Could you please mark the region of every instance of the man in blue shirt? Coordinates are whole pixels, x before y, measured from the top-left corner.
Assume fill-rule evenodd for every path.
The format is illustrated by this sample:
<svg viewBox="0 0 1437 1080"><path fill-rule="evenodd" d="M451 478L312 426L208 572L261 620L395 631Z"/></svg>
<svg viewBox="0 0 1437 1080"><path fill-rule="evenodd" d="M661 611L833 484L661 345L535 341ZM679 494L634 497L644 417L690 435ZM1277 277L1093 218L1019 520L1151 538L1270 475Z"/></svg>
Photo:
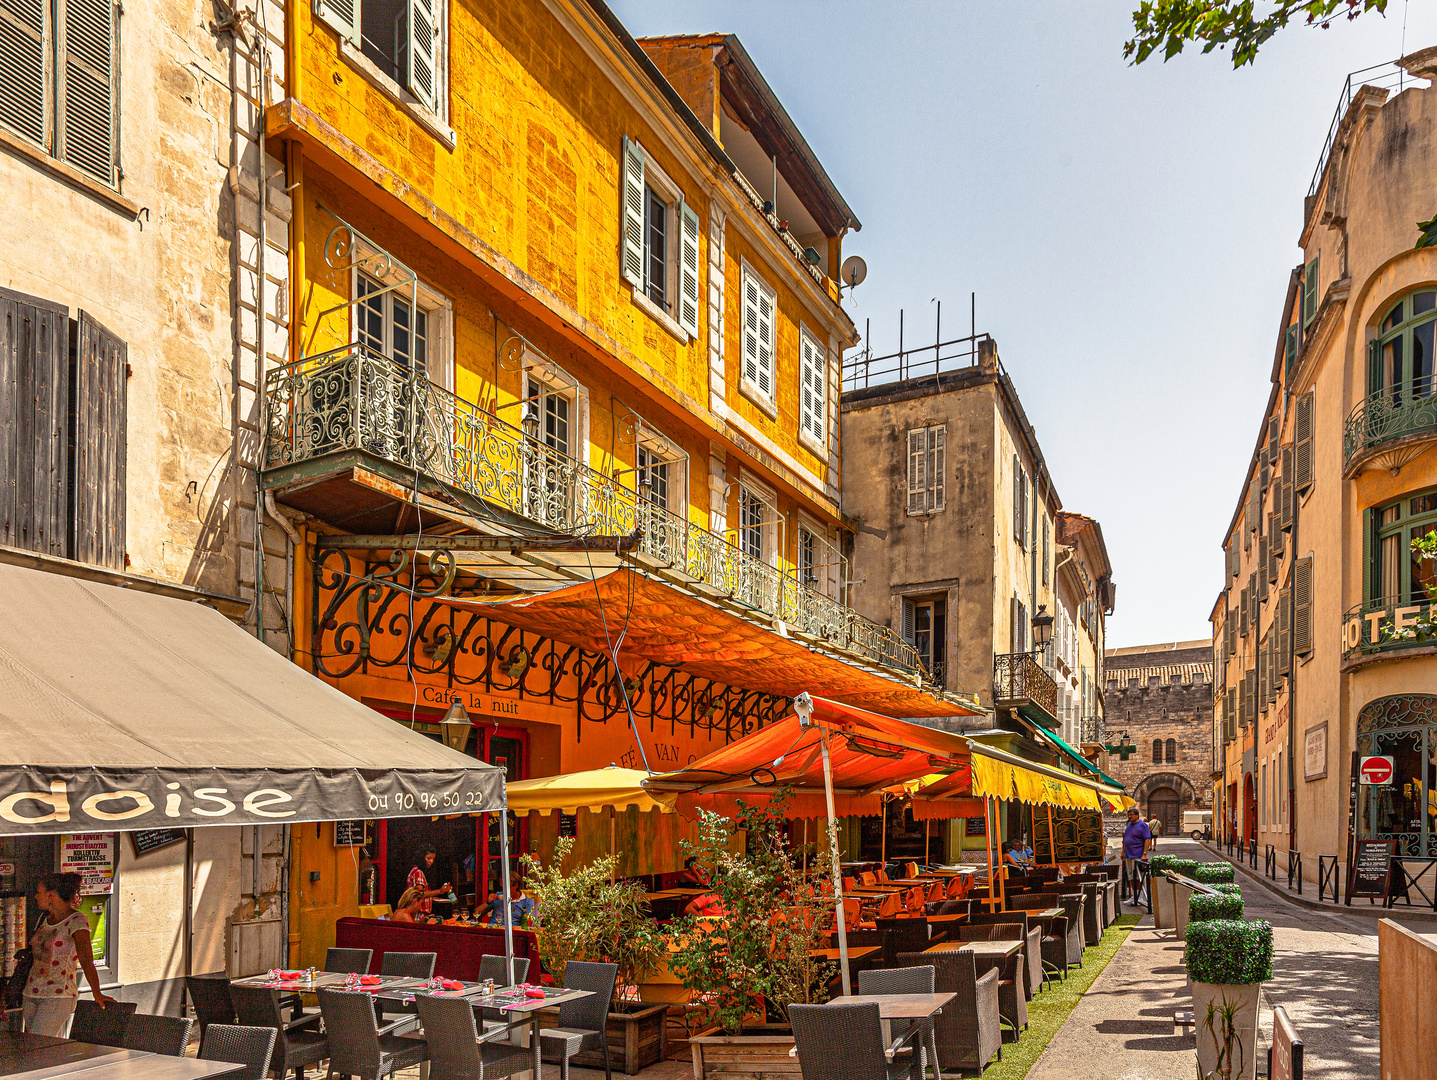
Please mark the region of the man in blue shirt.
<svg viewBox="0 0 1437 1080"><path fill-rule="evenodd" d="M1140 881L1138 862L1146 860L1153 843L1153 838L1149 827L1142 819L1137 806L1128 809L1128 823L1123 833L1122 874L1127 902L1134 904L1139 903Z"/></svg>

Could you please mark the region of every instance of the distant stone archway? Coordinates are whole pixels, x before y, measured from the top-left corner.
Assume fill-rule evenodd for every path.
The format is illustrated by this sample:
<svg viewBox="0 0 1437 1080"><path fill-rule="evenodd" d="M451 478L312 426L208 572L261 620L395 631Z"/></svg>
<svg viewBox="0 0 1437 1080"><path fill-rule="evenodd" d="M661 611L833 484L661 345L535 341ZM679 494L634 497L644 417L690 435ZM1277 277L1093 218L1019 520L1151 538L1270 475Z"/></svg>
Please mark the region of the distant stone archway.
<svg viewBox="0 0 1437 1080"><path fill-rule="evenodd" d="M1133 788L1132 797L1141 804L1146 804L1155 790L1161 788L1172 789L1177 795L1180 805L1198 804L1200 800L1192 784L1187 778L1176 772L1156 772L1145 777Z"/></svg>

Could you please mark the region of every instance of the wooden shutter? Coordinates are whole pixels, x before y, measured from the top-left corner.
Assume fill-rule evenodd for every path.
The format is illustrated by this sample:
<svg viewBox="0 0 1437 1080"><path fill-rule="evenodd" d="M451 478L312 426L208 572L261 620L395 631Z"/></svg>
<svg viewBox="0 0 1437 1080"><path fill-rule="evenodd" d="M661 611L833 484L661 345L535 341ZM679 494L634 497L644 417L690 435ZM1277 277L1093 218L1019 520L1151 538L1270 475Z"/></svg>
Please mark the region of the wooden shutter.
<svg viewBox="0 0 1437 1080"><path fill-rule="evenodd" d="M1250 607L1249 616L1249 622L1255 639L1260 631L1260 610L1261 598L1259 594L1258 581L1259 575L1255 569L1249 576L1249 583L1248 598Z"/></svg>
<svg viewBox="0 0 1437 1080"><path fill-rule="evenodd" d="M1285 531L1291 531L1293 525L1294 503L1294 485L1293 481L1294 455L1292 443L1282 447L1281 454L1282 483L1280 495L1282 505L1281 516L1281 528Z"/></svg>
<svg viewBox="0 0 1437 1080"><path fill-rule="evenodd" d="M822 444L824 440L824 425L823 416L826 402L824 382L824 359L817 343L805 330L800 335L800 430Z"/></svg>
<svg viewBox="0 0 1437 1080"><path fill-rule="evenodd" d="M921 428L908 431L908 514L923 514L926 510L927 472L926 430Z"/></svg>
<svg viewBox="0 0 1437 1080"><path fill-rule="evenodd" d="M1276 701L1279 679L1277 668L1277 647L1280 635L1278 631L1276 618L1268 633L1267 652L1267 701L1270 704Z"/></svg>
<svg viewBox="0 0 1437 1080"><path fill-rule="evenodd" d="M1290 587L1279 591L1278 604L1278 643L1277 647L1278 673L1281 677L1289 675L1291 668L1291 628L1292 624L1291 611L1291 600L1292 592Z"/></svg>
<svg viewBox="0 0 1437 1080"><path fill-rule="evenodd" d="M699 244L700 227L698 215L687 203L681 200L678 207L680 238L678 321L681 327L692 337L698 337L700 296L700 267ZM821 429L812 433L821 440L823 436ZM820 402L818 412L821 420L824 405ZM822 369L820 365L818 378L822 382Z"/></svg>
<svg viewBox="0 0 1437 1080"><path fill-rule="evenodd" d="M1236 655L1237 651L1238 629L1238 622L1239 618L1237 609L1227 609L1226 615L1227 653L1229 659Z"/></svg>
<svg viewBox="0 0 1437 1080"><path fill-rule="evenodd" d="M1380 579L1374 561L1374 555L1377 550L1374 531L1377 514L1375 507L1363 510L1362 590L1363 610L1369 610L1377 606L1376 602L1379 598L1375 594L1375 590Z"/></svg>
<svg viewBox="0 0 1437 1080"><path fill-rule="evenodd" d="M314 0L313 11L318 19L356 47L360 47L361 7L362 0Z"/></svg>
<svg viewBox="0 0 1437 1080"><path fill-rule="evenodd" d="M407 0L409 41L408 58L408 87L421 104L432 112L437 112L438 92L439 46L440 38L435 0Z"/></svg>
<svg viewBox="0 0 1437 1080"><path fill-rule="evenodd" d="M1022 528L1021 491L1023 483L1023 478L1020 459L1015 453L1012 460L1012 498L1013 534L1015 541L1021 544Z"/></svg>
<svg viewBox="0 0 1437 1080"><path fill-rule="evenodd" d="M1313 430L1314 392L1310 391L1297 399L1296 406L1294 432L1294 460L1293 479L1295 492L1300 494L1308 490L1314 483L1313 438Z"/></svg>
<svg viewBox="0 0 1437 1080"><path fill-rule="evenodd" d="M637 288L642 288L643 278L645 171L646 158L643 149L627 136L622 139L621 218L621 277ZM746 273L744 279L745 291L744 306L747 314L749 303L748 295L749 277Z"/></svg>
<svg viewBox="0 0 1437 1080"><path fill-rule="evenodd" d="M913 644L915 633L915 604L912 600L902 599L902 625L901 629L903 641Z"/></svg>
<svg viewBox="0 0 1437 1080"><path fill-rule="evenodd" d="M1289 377L1296 360L1298 353L1298 326L1294 324L1287 328L1285 338L1284 375Z"/></svg>
<svg viewBox="0 0 1437 1080"><path fill-rule="evenodd" d="M1293 621L1292 626L1294 655L1306 655L1313 650L1313 634L1312 613L1313 603L1312 580L1312 556L1299 560L1294 564L1293 581Z"/></svg>
<svg viewBox="0 0 1437 1080"><path fill-rule="evenodd" d="M1245 586L1240 592L1240 604L1238 613L1239 637L1247 638L1249 631L1249 616L1250 612L1249 589Z"/></svg>
<svg viewBox="0 0 1437 1080"><path fill-rule="evenodd" d="M1271 465L1270 456L1265 446L1259 453L1258 474L1259 478L1257 506L1257 512L1261 514L1263 496L1271 484Z"/></svg>
<svg viewBox="0 0 1437 1080"><path fill-rule="evenodd" d="M79 316L71 374L72 397L71 488L74 506L70 558L115 569L124 569L126 530L126 413L127 345L82 310Z"/></svg>
<svg viewBox="0 0 1437 1080"><path fill-rule="evenodd" d="M1268 431L1266 445L1268 456L1271 463L1276 464L1279 447L1279 429L1280 423L1278 417L1274 416L1268 420Z"/></svg>
<svg viewBox="0 0 1437 1080"><path fill-rule="evenodd" d="M1258 686L1258 712L1266 711L1269 701L1271 679L1270 648L1270 642L1271 634L1264 636L1260 643L1257 656Z"/></svg>
<svg viewBox="0 0 1437 1080"><path fill-rule="evenodd" d="M1269 558L1266 572L1270 583L1276 584L1278 580L1281 556L1285 546L1285 536L1280 530L1274 530L1269 537Z"/></svg>
<svg viewBox="0 0 1437 1080"><path fill-rule="evenodd" d="M1225 700L1224 719L1224 742L1233 742L1236 738L1237 719L1236 708L1236 688L1227 691Z"/></svg>
<svg viewBox="0 0 1437 1080"><path fill-rule="evenodd" d="M65 0L58 43L58 158L107 185L115 184L118 117L117 9L114 0Z"/></svg>
<svg viewBox="0 0 1437 1080"><path fill-rule="evenodd" d="M942 510L945 504L946 442L946 424L927 427L929 454L928 485L928 509L934 511Z"/></svg>
<svg viewBox="0 0 1437 1080"><path fill-rule="evenodd" d="M773 375L775 340L774 317L774 297L762 281L755 280L757 327L757 354L756 359L758 370L757 387L763 395L771 400L774 395Z"/></svg>
<svg viewBox="0 0 1437 1080"><path fill-rule="evenodd" d="M0 0L0 74L0 125L28 140L49 149L51 145L50 117L54 114L52 97L54 82L51 66L54 49L52 5L50 0Z"/></svg>
<svg viewBox="0 0 1437 1080"><path fill-rule="evenodd" d="M1319 297L1318 289L1319 275L1319 255L1314 255L1313 259L1306 266L1303 279L1303 324L1304 328L1310 324L1316 315Z"/></svg>
<svg viewBox="0 0 1437 1080"><path fill-rule="evenodd" d="M1270 562L1270 542L1268 536L1264 535L1259 538L1258 568L1255 572L1258 588L1259 602L1266 602L1269 583L1267 569Z"/></svg>
<svg viewBox="0 0 1437 1080"><path fill-rule="evenodd" d="M68 556L67 500L69 449L69 382L68 308L41 299L0 289L0 544L60 557Z"/></svg>

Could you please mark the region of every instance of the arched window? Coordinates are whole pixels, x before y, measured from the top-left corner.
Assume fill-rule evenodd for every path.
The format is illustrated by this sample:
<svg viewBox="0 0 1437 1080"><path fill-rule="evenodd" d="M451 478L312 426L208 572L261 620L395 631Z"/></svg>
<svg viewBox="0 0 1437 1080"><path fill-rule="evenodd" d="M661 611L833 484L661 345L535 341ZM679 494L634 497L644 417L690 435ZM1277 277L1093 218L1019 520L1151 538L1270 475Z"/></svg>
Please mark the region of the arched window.
<svg viewBox="0 0 1437 1080"><path fill-rule="evenodd" d="M1167 763L1175 763L1177 760L1177 747L1176 740L1171 738L1166 741L1165 754L1165 759Z"/></svg>
<svg viewBox="0 0 1437 1080"><path fill-rule="evenodd" d="M1161 739L1154 739L1152 745L1152 763L1161 763L1163 759L1163 743Z"/></svg>
<svg viewBox="0 0 1437 1080"><path fill-rule="evenodd" d="M1384 391L1389 394L1394 407L1426 396L1433 391L1434 330L1437 322L1437 292L1429 290L1411 294L1396 302L1384 317L1369 362L1368 395Z"/></svg>
<svg viewBox="0 0 1437 1080"><path fill-rule="evenodd" d="M1356 827L1360 839L1396 840L1396 854L1413 858L1437 856L1437 835L1432 816L1426 812L1430 799L1437 799L1437 694L1402 694L1375 699L1363 707L1357 720L1357 749L1360 756L1383 755L1393 758L1394 774L1389 785L1359 785Z"/></svg>

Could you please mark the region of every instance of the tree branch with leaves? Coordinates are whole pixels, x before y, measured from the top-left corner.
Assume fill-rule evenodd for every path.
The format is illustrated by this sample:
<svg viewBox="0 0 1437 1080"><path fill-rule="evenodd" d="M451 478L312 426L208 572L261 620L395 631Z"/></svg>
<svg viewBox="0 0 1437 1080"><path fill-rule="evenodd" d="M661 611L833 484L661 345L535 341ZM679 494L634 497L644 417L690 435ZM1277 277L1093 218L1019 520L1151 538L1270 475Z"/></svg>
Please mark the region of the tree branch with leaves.
<svg viewBox="0 0 1437 1080"><path fill-rule="evenodd" d="M1262 5L1265 12L1260 14L1255 0L1144 0L1133 14L1134 37L1124 44L1124 57L1137 65L1159 52L1165 61L1182 52L1187 45L1202 43L1202 53L1231 48L1234 69L1253 62L1261 46L1294 21L1324 29L1341 20L1351 21L1373 10L1384 14L1389 0L1280 0Z"/></svg>

